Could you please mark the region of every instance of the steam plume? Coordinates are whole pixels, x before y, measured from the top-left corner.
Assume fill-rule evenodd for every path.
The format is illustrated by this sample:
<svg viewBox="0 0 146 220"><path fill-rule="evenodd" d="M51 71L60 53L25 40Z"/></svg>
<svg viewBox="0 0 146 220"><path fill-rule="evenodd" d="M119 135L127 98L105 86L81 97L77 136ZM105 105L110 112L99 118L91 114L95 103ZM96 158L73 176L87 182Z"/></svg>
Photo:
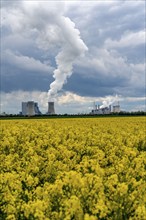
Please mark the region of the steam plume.
<svg viewBox="0 0 146 220"><path fill-rule="evenodd" d="M61 17L61 18L59 21L59 25L62 31L64 41L62 45L61 50L56 57L57 70L56 68L53 76L55 80L54 81L50 86L50 90L48 92L49 98L50 98L54 95L60 90L62 89L63 85L67 82L67 78L71 76L73 67L73 64L78 57L83 55L86 50L88 50L86 46L80 37L80 32L76 29L74 24L70 19L65 17Z"/></svg>
<svg viewBox="0 0 146 220"><path fill-rule="evenodd" d="M109 96L105 97L103 101L102 102L102 106L101 104L100 108L108 107L108 106L113 104L114 102L118 101L119 98L118 95L114 95L116 96Z"/></svg>

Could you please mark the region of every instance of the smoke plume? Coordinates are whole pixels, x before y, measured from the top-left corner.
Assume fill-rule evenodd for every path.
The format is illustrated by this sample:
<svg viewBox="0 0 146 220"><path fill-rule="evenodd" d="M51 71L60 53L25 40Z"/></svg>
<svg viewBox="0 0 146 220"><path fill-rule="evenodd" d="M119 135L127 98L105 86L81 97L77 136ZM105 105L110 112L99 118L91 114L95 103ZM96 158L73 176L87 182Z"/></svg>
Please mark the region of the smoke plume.
<svg viewBox="0 0 146 220"><path fill-rule="evenodd" d="M56 57L57 70L56 68L53 76L55 80L54 81L50 86L50 90L48 92L49 97L51 97L57 93L58 91L62 89L63 85L67 82L67 78L71 76L73 67L73 64L79 56L82 56L87 49L87 48L83 41L81 40L79 31L76 29L75 28L75 24L68 18L62 16L60 20L59 19L58 24L61 30L61 32L63 36L63 42L61 48L61 53L60 51Z"/></svg>
<svg viewBox="0 0 146 220"><path fill-rule="evenodd" d="M119 100L119 99L118 95L114 95L116 96L109 96L105 97L103 101L102 102L102 106L101 104L100 108L108 107L108 106L113 104L115 102Z"/></svg>

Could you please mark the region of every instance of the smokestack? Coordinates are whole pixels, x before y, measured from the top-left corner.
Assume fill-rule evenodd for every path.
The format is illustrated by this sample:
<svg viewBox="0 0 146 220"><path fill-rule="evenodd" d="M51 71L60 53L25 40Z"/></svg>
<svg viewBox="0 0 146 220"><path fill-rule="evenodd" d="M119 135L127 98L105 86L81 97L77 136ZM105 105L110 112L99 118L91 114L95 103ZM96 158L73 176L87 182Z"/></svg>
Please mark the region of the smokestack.
<svg viewBox="0 0 146 220"><path fill-rule="evenodd" d="M55 102L48 102L48 114L55 114L54 103Z"/></svg>

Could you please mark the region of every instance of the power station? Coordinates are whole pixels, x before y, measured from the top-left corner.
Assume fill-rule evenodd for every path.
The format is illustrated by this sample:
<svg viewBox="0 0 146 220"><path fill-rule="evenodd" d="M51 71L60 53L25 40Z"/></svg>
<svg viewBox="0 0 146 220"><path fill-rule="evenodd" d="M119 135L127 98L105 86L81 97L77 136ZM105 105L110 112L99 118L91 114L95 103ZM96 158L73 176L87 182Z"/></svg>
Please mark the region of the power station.
<svg viewBox="0 0 146 220"><path fill-rule="evenodd" d="M112 112L115 113L119 113L120 112L120 108L119 101L117 105L113 106L113 110L112 111L112 106L110 105L105 107L101 107L99 104L97 108L97 104L96 106L94 102L94 107L91 111L90 114L94 115L111 114Z"/></svg>
<svg viewBox="0 0 146 220"><path fill-rule="evenodd" d="M55 114L54 102L48 102L48 110L47 114L51 115Z"/></svg>
<svg viewBox="0 0 146 220"><path fill-rule="evenodd" d="M97 106L97 104L93 110L92 110L90 114L97 115L106 114L110 114L111 112L111 105L108 106L110 107L103 107L101 108L98 104L98 108Z"/></svg>
<svg viewBox="0 0 146 220"><path fill-rule="evenodd" d="M111 105L103 107L103 105L100 106L100 105L97 106L94 101L94 106L90 113L88 114L95 115L104 115L114 113L118 113L120 112L120 108L119 101L116 106L115 104L113 107L113 110ZM21 114L25 116L29 116L40 115L42 114L39 109L38 104L38 103L33 101L30 101L26 102L22 102L22 110ZM46 113L48 115L53 115L55 114L55 110L54 103L53 101L49 101L48 104L48 109Z"/></svg>
<svg viewBox="0 0 146 220"><path fill-rule="evenodd" d="M22 102L22 115L27 116L25 115L31 116L36 115L40 115L41 113L38 106L38 103L33 101L30 101L26 102Z"/></svg>
<svg viewBox="0 0 146 220"><path fill-rule="evenodd" d="M118 101L118 104L114 106L113 107L113 112L115 113L119 113L120 111L120 106Z"/></svg>

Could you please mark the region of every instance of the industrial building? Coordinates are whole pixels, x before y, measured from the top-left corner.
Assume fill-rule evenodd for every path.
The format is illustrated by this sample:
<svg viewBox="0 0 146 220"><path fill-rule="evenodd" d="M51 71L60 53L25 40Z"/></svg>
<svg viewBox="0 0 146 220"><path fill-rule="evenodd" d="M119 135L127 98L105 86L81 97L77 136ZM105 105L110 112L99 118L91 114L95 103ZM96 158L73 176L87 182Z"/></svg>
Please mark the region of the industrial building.
<svg viewBox="0 0 146 220"><path fill-rule="evenodd" d="M120 106L118 101L118 104L114 106L113 105L113 109L112 111L112 106L110 105L107 107L101 107L99 104L97 108L97 104L96 106L94 102L94 107L90 113L90 114L95 115L110 114L113 112L114 113L119 113L120 111Z"/></svg>
<svg viewBox="0 0 146 220"><path fill-rule="evenodd" d="M120 105L119 104L114 106L113 107L113 112L115 113L119 113L120 111Z"/></svg>
<svg viewBox="0 0 146 220"><path fill-rule="evenodd" d="M54 102L48 102L48 110L47 114L51 115L55 114Z"/></svg>
<svg viewBox="0 0 146 220"><path fill-rule="evenodd" d="M103 107L101 108L98 104L98 109L96 104L95 107L91 112L91 114L96 115L106 114L110 114L111 112L111 105L108 107Z"/></svg>
<svg viewBox="0 0 146 220"><path fill-rule="evenodd" d="M25 115L31 116L36 115L40 115L41 113L38 106L38 103L33 101L30 101L26 102L22 102L22 115L26 116Z"/></svg>

